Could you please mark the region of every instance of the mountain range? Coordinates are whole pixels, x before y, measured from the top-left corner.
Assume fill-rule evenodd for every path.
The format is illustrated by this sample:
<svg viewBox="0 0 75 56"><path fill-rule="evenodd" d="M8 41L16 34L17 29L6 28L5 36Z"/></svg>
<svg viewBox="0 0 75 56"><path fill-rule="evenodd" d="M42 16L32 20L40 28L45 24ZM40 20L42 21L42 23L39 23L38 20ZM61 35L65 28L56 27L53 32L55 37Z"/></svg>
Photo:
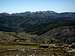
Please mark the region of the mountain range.
<svg viewBox="0 0 75 56"><path fill-rule="evenodd" d="M0 13L0 31L7 32L24 32L38 35L39 37L36 38L36 40L41 38L42 36L43 38L42 39L46 38L47 37L49 39L47 40L55 38L57 39L61 39L60 40L62 39L65 40L64 43L65 41L67 42L69 41L66 41L67 38L69 40L70 39L69 43L72 39L72 42L75 42L74 38L75 40L75 12L67 12L59 13L52 11L43 11L31 12L27 11L29 12L19 13L14 13L10 14L6 13ZM45 37L43 36L47 36Z"/></svg>

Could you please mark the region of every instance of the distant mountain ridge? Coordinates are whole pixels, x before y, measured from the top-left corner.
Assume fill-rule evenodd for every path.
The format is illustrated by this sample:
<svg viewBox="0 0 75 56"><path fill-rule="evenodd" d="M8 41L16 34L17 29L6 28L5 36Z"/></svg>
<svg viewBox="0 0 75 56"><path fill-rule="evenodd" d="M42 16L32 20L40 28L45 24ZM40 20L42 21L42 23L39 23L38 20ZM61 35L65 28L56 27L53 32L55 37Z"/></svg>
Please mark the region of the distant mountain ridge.
<svg viewBox="0 0 75 56"><path fill-rule="evenodd" d="M37 34L41 34L51 29L52 28L59 27L57 26L69 25L67 26L71 25L75 25L74 21L75 23L75 13L73 12L67 12L61 13L57 13L53 11L38 11L36 12L31 12L17 13L12 14L4 13L0 13L0 31L16 32L25 32L23 31L28 32L32 32Z"/></svg>
<svg viewBox="0 0 75 56"><path fill-rule="evenodd" d="M10 14L6 13L0 13L0 40L6 42L20 41L25 40L23 41L28 42L32 43L30 42L39 43L60 43L58 42L67 43L71 43L75 42L75 12L69 12L59 13L52 11L39 11L35 12L31 12L17 13Z"/></svg>

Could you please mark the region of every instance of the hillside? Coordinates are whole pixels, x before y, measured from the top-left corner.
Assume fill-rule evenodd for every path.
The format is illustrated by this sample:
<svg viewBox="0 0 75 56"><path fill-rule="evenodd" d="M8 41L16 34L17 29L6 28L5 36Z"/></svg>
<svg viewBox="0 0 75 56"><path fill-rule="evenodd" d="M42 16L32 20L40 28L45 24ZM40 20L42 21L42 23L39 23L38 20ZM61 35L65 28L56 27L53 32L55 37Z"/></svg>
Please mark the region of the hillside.
<svg viewBox="0 0 75 56"><path fill-rule="evenodd" d="M69 44L74 43L75 43L75 26L61 26L63 27L58 27L51 30L41 35L39 35L41 36L37 38L39 39L43 42L41 43L71 43Z"/></svg>
<svg viewBox="0 0 75 56"><path fill-rule="evenodd" d="M0 13L0 32L1 30L0 35L0 40L8 42L19 41L23 41L29 43L27 42L38 43L48 43L61 42L59 41L67 43L71 42L69 43L75 42L74 38L75 40L75 13L73 12L69 12L59 13L52 11L38 11L36 12L32 12L16 13L11 14L5 13Z"/></svg>
<svg viewBox="0 0 75 56"><path fill-rule="evenodd" d="M0 56L75 56L75 13L73 12L55 13L57 12L51 11L38 11L36 12L32 12L16 13L12 14L4 13L0 13Z"/></svg>

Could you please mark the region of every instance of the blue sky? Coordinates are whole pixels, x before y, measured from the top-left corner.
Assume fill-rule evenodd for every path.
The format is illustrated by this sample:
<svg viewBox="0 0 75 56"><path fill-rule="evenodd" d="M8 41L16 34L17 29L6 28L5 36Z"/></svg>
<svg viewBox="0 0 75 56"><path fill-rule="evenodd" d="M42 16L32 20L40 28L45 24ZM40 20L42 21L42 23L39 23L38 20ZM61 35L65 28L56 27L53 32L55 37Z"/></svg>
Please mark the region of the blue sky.
<svg viewBox="0 0 75 56"><path fill-rule="evenodd" d="M48 10L58 12L75 12L75 0L0 0L0 12L14 13L16 13L28 11L44 11Z"/></svg>

